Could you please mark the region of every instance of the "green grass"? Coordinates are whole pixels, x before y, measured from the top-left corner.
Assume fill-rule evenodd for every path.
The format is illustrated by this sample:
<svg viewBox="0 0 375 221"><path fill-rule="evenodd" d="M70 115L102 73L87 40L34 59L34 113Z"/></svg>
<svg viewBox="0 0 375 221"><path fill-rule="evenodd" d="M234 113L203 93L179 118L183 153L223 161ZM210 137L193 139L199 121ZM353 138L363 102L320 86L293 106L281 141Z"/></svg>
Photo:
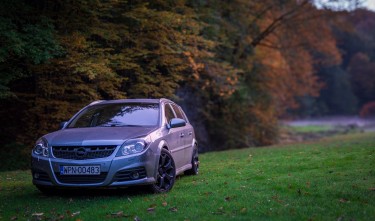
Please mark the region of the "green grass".
<svg viewBox="0 0 375 221"><path fill-rule="evenodd" d="M180 176L170 193L157 195L131 191L122 192L104 191L76 195L56 196L45 196L36 190L32 184L29 171L0 172L0 220L9 220L16 217L20 220L46 219L54 220L60 217L66 220L134 220L135 216L142 220L281 220L375 220L375 135L370 133L353 134L325 139L318 142L262 148L253 148L209 153L200 155L201 169L199 176ZM39 217L31 215L35 213L44 213ZM79 215L70 215L79 211Z"/></svg>
<svg viewBox="0 0 375 221"><path fill-rule="evenodd" d="M295 132L302 133L314 133L325 132L329 131L334 130L334 127L330 125L308 125L306 126L288 126L288 128Z"/></svg>

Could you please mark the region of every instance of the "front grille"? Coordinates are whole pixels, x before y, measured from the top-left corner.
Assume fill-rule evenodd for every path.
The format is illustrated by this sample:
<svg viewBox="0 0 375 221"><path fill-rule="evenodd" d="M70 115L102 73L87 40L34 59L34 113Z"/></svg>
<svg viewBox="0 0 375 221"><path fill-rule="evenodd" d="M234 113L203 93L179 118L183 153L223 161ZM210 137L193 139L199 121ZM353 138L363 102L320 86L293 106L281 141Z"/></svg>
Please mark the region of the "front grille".
<svg viewBox="0 0 375 221"><path fill-rule="evenodd" d="M90 159L102 158L110 156L114 151L116 148L116 146L53 146L52 149L53 154L56 158L67 159L81 160Z"/></svg>
<svg viewBox="0 0 375 221"><path fill-rule="evenodd" d="M117 172L114 177L113 182L119 182L133 180L135 179L132 176L136 171L140 177L136 178L137 179L141 179L146 177L146 171L144 167L138 167L136 168L128 169Z"/></svg>
<svg viewBox="0 0 375 221"><path fill-rule="evenodd" d="M99 175L60 175L60 173L55 173L57 180L62 183L71 184L85 184L100 183L104 181L107 175L107 172L103 172Z"/></svg>

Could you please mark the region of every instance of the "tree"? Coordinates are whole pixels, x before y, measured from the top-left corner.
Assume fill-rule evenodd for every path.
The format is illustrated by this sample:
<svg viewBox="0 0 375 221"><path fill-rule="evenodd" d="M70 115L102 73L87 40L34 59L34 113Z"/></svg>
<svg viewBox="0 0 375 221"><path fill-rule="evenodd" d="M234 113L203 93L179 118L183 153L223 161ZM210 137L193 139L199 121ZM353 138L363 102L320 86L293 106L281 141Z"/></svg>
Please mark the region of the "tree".
<svg viewBox="0 0 375 221"><path fill-rule="evenodd" d="M27 70L29 66L42 64L52 58L61 54L61 48L55 38L54 28L52 24L51 20L37 13L33 13L34 8L26 2L21 0L10 1L8 0L4 0L0 9L0 40L1 44L0 51L0 99L12 97L16 95L10 90L9 86L12 81L28 76L30 74Z"/></svg>
<svg viewBox="0 0 375 221"><path fill-rule="evenodd" d="M349 64L348 69L349 74L350 72L351 81L354 92L360 100L362 105L370 101L375 101L375 76L374 72L375 68L375 62L372 62L366 54L359 52L353 56Z"/></svg>

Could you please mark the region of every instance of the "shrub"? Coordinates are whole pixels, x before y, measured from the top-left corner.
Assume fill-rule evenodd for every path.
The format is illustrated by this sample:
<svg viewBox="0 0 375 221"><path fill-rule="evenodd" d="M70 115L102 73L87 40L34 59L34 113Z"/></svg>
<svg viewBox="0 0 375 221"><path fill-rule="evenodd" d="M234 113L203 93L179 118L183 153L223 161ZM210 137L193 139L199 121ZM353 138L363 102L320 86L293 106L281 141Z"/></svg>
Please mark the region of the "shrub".
<svg viewBox="0 0 375 221"><path fill-rule="evenodd" d="M24 169L28 169L30 166L30 149L25 147L24 145L16 143L10 143L3 146L2 149L0 156L0 171L6 171Z"/></svg>

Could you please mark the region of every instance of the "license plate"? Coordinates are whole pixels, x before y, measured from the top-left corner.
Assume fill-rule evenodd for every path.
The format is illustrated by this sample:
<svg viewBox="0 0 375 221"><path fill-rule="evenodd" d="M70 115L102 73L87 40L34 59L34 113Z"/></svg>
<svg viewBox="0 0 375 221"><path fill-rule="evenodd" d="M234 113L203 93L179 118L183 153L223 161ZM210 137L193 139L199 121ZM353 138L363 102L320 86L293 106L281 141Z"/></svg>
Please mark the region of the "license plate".
<svg viewBox="0 0 375 221"><path fill-rule="evenodd" d="M60 166L60 175L99 175L100 173L100 167L99 165L95 165L93 166Z"/></svg>

